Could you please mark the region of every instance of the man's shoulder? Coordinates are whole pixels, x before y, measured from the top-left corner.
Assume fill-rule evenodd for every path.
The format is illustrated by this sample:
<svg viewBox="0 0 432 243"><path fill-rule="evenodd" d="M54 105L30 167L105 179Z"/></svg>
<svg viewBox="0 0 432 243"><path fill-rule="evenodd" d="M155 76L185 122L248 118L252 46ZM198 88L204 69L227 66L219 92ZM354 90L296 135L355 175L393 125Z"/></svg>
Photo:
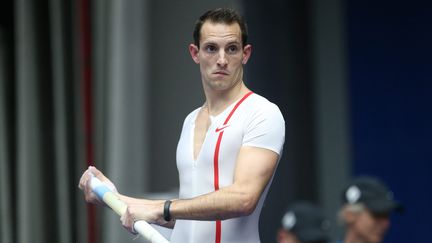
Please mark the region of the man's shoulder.
<svg viewBox="0 0 432 243"><path fill-rule="evenodd" d="M262 113L267 114L280 115L282 114L278 106L274 103L270 101L266 98L258 94L254 94L251 98L250 102L249 103L248 109L251 109L252 113Z"/></svg>
<svg viewBox="0 0 432 243"><path fill-rule="evenodd" d="M271 107L278 108L277 104L276 104L272 102L268 99L265 97L259 94L253 93L255 94L251 96L251 103L253 103L253 105L256 105L264 107Z"/></svg>
<svg viewBox="0 0 432 243"><path fill-rule="evenodd" d="M197 107L197 108L193 110L185 117L184 122L185 123L189 121L190 121L195 118L200 108L201 107Z"/></svg>
<svg viewBox="0 0 432 243"><path fill-rule="evenodd" d="M186 117L190 117L196 114L201 108L202 107L197 107L189 113Z"/></svg>

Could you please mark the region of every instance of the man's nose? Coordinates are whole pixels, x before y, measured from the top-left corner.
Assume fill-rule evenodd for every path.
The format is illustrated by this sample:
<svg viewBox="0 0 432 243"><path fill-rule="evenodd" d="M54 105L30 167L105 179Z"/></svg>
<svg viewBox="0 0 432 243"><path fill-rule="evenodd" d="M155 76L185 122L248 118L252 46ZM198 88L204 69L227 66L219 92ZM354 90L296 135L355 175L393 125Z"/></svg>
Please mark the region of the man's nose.
<svg viewBox="0 0 432 243"><path fill-rule="evenodd" d="M225 66L229 63L228 62L225 51L224 50L220 50L219 52L218 61L217 59L217 64L221 66Z"/></svg>

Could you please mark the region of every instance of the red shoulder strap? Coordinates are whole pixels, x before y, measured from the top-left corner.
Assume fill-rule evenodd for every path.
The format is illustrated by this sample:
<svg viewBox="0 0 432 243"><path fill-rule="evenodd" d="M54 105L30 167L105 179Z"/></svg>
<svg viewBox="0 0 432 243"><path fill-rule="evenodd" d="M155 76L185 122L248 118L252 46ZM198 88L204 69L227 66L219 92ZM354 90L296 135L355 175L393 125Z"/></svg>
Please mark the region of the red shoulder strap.
<svg viewBox="0 0 432 243"><path fill-rule="evenodd" d="M215 147L214 158L214 187L215 191L219 190L219 170L218 166L219 154L220 146L224 131L222 130L219 134L217 142ZM234 113L243 101L250 96L254 92L250 91L241 98L235 105L225 120L223 124L224 125L226 125ZM221 220L217 220L216 223L216 228L215 243L220 243L221 241Z"/></svg>

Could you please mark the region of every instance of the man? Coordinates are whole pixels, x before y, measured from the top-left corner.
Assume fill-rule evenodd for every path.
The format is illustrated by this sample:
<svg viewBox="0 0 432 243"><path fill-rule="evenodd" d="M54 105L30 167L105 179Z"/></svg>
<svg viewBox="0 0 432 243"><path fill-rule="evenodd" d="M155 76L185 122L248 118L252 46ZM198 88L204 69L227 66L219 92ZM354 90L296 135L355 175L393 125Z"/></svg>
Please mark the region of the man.
<svg viewBox="0 0 432 243"><path fill-rule="evenodd" d="M402 205L393 199L393 194L381 181L376 178L370 177L358 177L349 184L343 192L343 205L340 213L340 217L346 228L344 243L378 243L382 241L390 225L389 217L391 212L396 211L401 212L403 209Z"/></svg>
<svg viewBox="0 0 432 243"><path fill-rule="evenodd" d="M190 113L185 119L177 149L177 165L179 173L180 185L179 199L167 200L151 200L132 198L118 194L121 199L128 205L127 211L121 218L123 225L132 232L133 221L144 220L151 223L173 228L170 242L240 242L260 242L258 227L259 216L281 154L284 141L285 127L284 120L278 107L264 98L250 91L243 81L243 67L251 57L252 47L247 42L247 29L245 23L238 13L230 9L216 9L207 12L199 18L194 30L194 43L189 45L189 51L194 62L199 65L205 98L204 104ZM83 174L79 186L84 190L87 202L99 202L89 188L88 181L91 172L103 181L115 188L112 184L101 172L94 168L90 168Z"/></svg>
<svg viewBox="0 0 432 243"><path fill-rule="evenodd" d="M328 220L324 216L322 212L319 208L308 202L297 202L289 207L282 219L282 226L279 230L277 236L277 243L327 243L330 224Z"/></svg>

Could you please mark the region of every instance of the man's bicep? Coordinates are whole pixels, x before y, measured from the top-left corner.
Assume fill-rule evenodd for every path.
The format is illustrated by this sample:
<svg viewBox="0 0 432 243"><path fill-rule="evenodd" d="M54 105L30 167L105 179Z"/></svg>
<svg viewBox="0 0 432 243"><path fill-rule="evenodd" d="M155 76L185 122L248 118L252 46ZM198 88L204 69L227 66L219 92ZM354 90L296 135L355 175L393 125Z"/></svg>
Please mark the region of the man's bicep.
<svg viewBox="0 0 432 243"><path fill-rule="evenodd" d="M234 179L234 184L242 187L247 193L252 193L259 198L262 192L270 180L277 166L278 159L279 155L275 152L271 150L257 147L249 146L243 146L240 151L238 156L237 161Z"/></svg>

